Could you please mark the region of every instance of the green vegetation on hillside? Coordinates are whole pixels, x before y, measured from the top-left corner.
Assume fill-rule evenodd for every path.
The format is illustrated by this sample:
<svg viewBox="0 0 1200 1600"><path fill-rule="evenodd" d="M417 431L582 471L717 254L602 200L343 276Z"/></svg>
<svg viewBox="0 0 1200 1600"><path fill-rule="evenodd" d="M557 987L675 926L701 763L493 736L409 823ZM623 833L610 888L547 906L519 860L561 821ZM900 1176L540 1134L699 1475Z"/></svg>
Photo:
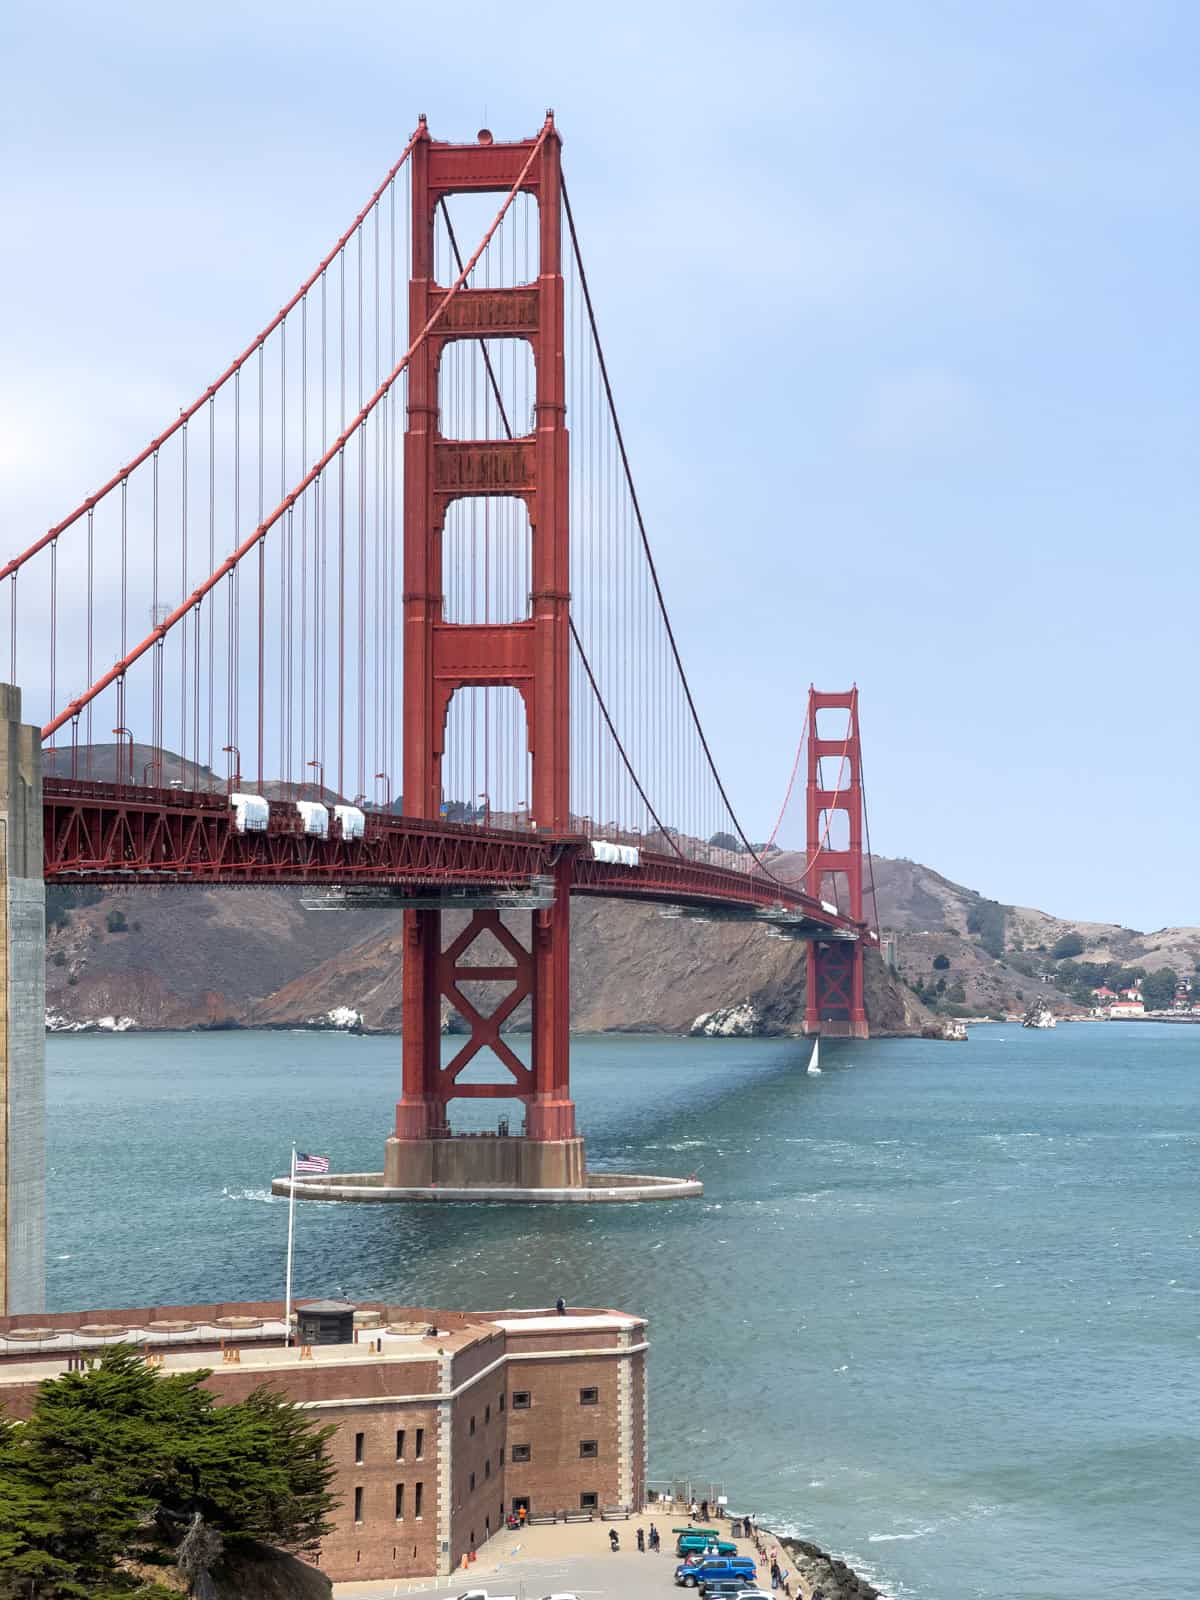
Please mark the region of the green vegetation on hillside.
<svg viewBox="0 0 1200 1600"><path fill-rule="evenodd" d="M1056 983L1079 1003L1090 1006L1095 1003L1093 989L1107 987L1115 992L1140 985L1146 1010L1169 1010L1174 998L1179 976L1173 968L1165 967L1149 973L1141 966L1127 967L1115 962L1091 962L1066 959L1059 962L1055 970Z"/></svg>
<svg viewBox="0 0 1200 1600"><path fill-rule="evenodd" d="M1000 959L1004 954L1007 917L1010 908L992 900L979 897L970 905L967 915L967 931L976 937L984 950L995 958Z"/></svg>
<svg viewBox="0 0 1200 1600"><path fill-rule="evenodd" d="M103 898L105 891L94 887L63 887L51 885L45 889L45 915L47 931L64 926L68 923L74 909L97 903Z"/></svg>
<svg viewBox="0 0 1200 1600"><path fill-rule="evenodd" d="M86 1369L42 1383L28 1422L0 1419L0 1597L4 1600L111 1600L118 1596L157 1600L173 1592L130 1571L130 1561L162 1568L177 1562L192 1590L204 1586L225 1545L253 1539L295 1550L310 1548L328 1529L333 1468L325 1453L333 1427L318 1427L283 1397L261 1387L237 1404L219 1406L203 1384L204 1372L161 1374L128 1347L113 1346Z"/></svg>

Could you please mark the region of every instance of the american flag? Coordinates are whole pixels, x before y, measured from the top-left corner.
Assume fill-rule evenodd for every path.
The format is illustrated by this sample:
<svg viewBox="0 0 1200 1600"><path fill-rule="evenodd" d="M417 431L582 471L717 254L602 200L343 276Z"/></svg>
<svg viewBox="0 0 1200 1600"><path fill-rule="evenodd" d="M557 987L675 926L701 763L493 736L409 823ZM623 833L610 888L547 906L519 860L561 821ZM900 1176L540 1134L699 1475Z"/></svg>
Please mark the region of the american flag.
<svg viewBox="0 0 1200 1600"><path fill-rule="evenodd" d="M297 1152L295 1158L295 1174L324 1174L329 1172L330 1166L330 1158L322 1155L315 1155Z"/></svg>

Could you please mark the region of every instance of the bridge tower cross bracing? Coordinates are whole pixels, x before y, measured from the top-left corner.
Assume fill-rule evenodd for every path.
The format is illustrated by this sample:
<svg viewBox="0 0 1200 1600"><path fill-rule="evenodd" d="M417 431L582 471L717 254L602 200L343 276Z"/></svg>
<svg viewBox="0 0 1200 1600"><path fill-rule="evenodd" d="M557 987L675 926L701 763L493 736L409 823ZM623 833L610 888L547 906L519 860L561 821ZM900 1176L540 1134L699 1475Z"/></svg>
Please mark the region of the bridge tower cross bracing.
<svg viewBox="0 0 1200 1600"><path fill-rule="evenodd" d="M864 813L857 687L844 692L822 692L810 687L807 718L808 765L806 799L808 892L823 899L828 888L854 922L863 923L863 879ZM804 1033L864 1038L869 1036L864 997L864 939L817 938L810 941ZM821 738L818 731L818 715L822 710L845 713L845 724L834 737ZM845 846L830 848L837 814L845 815ZM830 763L836 773L830 788L822 762Z"/></svg>
<svg viewBox="0 0 1200 1600"><path fill-rule="evenodd" d="M529 815L540 833L570 832L569 483L561 229L560 140L550 120L522 188L537 202L539 255L537 281L505 287L462 288L409 365L404 492L404 811L411 818L437 819L442 806L442 764L450 703L459 689L511 686L522 698L532 770ZM405 911L403 987L403 1089L386 1155L387 1184L417 1185L472 1177L453 1165L469 1155L446 1146L448 1102L461 1097L521 1100L527 1120L509 1179L533 1188L582 1184L584 1156L569 1090L569 938L571 847L565 844L556 862L553 906L533 912L530 950L492 909L475 909L465 930L444 950L441 910ZM528 618L504 623L457 623L444 620L443 534L450 505L460 497L517 496L527 508L531 532L531 592ZM525 339L532 347L536 385L532 433L502 439L461 440L444 437L439 412L439 368L446 347L456 340ZM446 292L434 279L435 212L445 197L460 193L505 193L514 185L536 142L450 144L432 140L423 125L412 154L412 251L409 326L422 327ZM527 1068L499 1035L501 1023L527 997L532 1009L532 1060ZM450 1063L441 1064L440 1011L445 997L466 1021L470 1035ZM460 983L486 979L511 985L498 1008L486 1017L464 1000ZM470 966L461 960L480 935L487 935L512 958L512 966ZM459 1075L481 1051L490 1052L508 1074L505 1082L458 1082Z"/></svg>

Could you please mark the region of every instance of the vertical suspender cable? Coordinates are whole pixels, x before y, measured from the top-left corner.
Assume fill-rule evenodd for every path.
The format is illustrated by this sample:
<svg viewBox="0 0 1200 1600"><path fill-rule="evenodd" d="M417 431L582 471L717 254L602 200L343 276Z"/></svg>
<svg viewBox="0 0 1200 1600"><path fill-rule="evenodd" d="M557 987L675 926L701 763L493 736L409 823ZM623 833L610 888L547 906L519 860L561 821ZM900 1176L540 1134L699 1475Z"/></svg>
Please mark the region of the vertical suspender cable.
<svg viewBox="0 0 1200 1600"><path fill-rule="evenodd" d="M265 734L265 650L266 558L265 537L258 544L258 597L257 686L257 767L259 792L261 793L265 780L264 740ZM263 346L260 342L258 353L258 526L262 524L264 512L264 361Z"/></svg>

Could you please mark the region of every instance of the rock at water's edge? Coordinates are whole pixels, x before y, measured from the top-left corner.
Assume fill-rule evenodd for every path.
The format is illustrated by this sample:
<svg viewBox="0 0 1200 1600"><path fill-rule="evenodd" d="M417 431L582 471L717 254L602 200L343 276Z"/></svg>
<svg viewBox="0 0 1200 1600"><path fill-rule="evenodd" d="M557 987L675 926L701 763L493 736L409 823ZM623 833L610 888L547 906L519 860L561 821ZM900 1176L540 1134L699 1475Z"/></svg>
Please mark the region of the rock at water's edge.
<svg viewBox="0 0 1200 1600"><path fill-rule="evenodd" d="M689 1035L720 1038L760 1036L765 1030L762 1016L754 1004L747 1000L737 1004L721 1007L696 1017L689 1030Z"/></svg>

